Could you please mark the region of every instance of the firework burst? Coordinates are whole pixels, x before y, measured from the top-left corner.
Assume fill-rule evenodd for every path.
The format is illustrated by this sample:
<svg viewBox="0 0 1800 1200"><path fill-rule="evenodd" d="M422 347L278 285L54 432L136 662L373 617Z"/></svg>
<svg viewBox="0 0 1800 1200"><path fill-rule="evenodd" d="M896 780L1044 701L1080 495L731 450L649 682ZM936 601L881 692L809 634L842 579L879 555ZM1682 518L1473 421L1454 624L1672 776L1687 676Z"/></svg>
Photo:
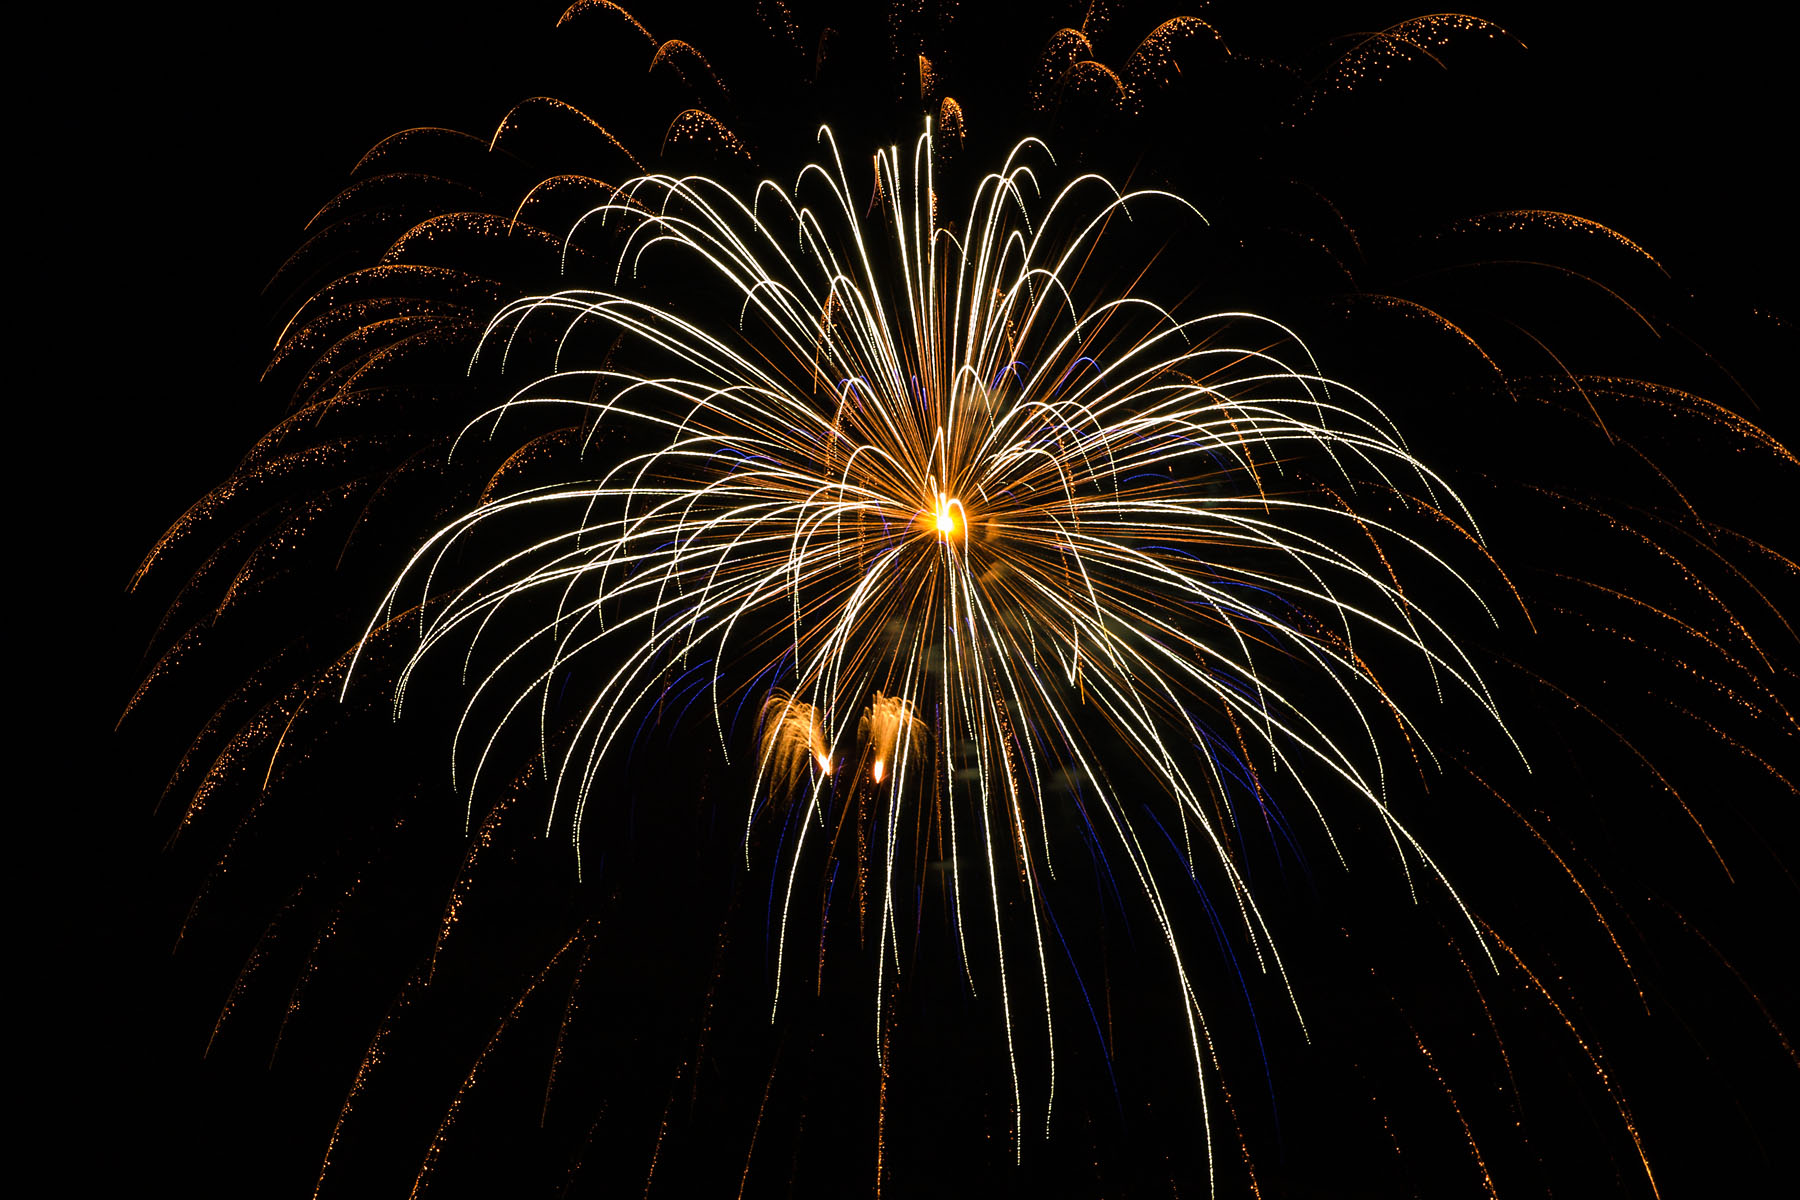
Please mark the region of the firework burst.
<svg viewBox="0 0 1800 1200"><path fill-rule="evenodd" d="M1348 794L1372 808L1400 852L1445 879L1385 801L1383 746L1395 734L1429 754L1418 723L1395 703L1372 667L1398 646L1499 721L1469 657L1406 589L1411 570L1456 573L1445 556L1370 501L1405 500L1478 549L1467 513L1368 400L1325 378L1286 329L1243 313L1184 318L1137 294L1087 299L1079 268L1115 221L1187 207L1166 192L1121 193L1099 176L1080 176L1041 207L1030 142L981 183L964 221L943 224L929 140L874 155L875 218L858 216L857 190L826 131L830 167L808 166L790 191L765 182L747 199L706 177L637 178L583 220L619 237L618 281L685 255L738 312L735 328L619 290L566 290L509 304L489 327L483 353L501 353L537 322L555 323L555 368L470 427L487 432L524 405L572 406L591 439L616 425L639 426L655 444L578 483L527 490L476 508L429 539L397 582L374 626L442 591L395 693L440 646L460 645L474 683L453 754L471 792L507 722L535 715L545 747L569 675L600 659L553 763L554 795L579 854L585 812L651 707L703 708L726 755L745 747L744 712L761 725L745 848L759 819L780 823L774 997L780 1003L798 880L847 866L872 889L878 1031L885 971L899 969L921 916L923 874L933 857L947 864L954 930L988 923L1009 1051L1016 1056L1026 996L1053 1064L1049 899L1064 805L1142 893L1167 946L1195 1073L1207 1069L1206 1021L1148 837L1178 829L1184 860L1213 860L1251 958L1279 976L1280 958L1241 861L1242 840L1294 798L1323 818ZM465 544L502 525L537 528L553 532L498 539L515 548L458 582L445 580ZM571 365L583 340L670 361L667 373ZM1322 711L1342 703L1360 737L1345 740ZM1162 795L1154 807L1135 793L1147 779Z"/></svg>
<svg viewBox="0 0 1800 1200"><path fill-rule="evenodd" d="M1793 1093L1792 1051L1757 930L1790 908L1793 580L1783 509L1795 460L1756 397L1754 336L1702 326L1639 240L1553 210L1470 213L1454 162L1494 154L1463 109L1520 45L1489 22L1440 13L1313 48L1211 8L1203 22L1113 3L1018 15L903 2L871 18L827 5L624 8L583 0L559 24L584 46L578 87L515 105L488 136L411 128L372 148L270 287L285 310L266 380L290 405L224 482L171 527L133 581L175 582L127 725L150 759L179 737L165 826L186 917L171 913L214 1073L245 1047L285 1107L291 1174L364 1191L391 1170L402 1185L500 1192L610 1190L909 1194L947 1166L1100 1194L1194 1184L1331 1190L1352 1174L1380 1191L1530 1186L1666 1195L1719 1169L1680 1145L1753 1146L1790 1108L1726 1101ZM1741 1064L1725 1088L1688 1085L1720 1046ZM934 141L844 164L928 118Z"/></svg>

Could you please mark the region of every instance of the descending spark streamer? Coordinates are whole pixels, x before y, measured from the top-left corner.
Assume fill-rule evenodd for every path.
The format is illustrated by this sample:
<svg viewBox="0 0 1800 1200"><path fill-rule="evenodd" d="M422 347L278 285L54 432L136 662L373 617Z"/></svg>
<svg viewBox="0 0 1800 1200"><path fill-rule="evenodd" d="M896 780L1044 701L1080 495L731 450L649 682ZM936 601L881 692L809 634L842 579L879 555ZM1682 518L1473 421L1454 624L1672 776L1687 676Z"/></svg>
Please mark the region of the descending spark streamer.
<svg viewBox="0 0 1800 1200"><path fill-rule="evenodd" d="M874 155L876 200L864 210L828 129L829 164L805 167L790 191L764 181L747 200L711 178L646 175L622 186L575 231L612 227L621 247L613 290L568 290L511 303L490 323L481 353L513 355L543 322L557 323L555 367L469 428L486 429L524 405L566 405L582 412L591 437L624 426L652 443L586 480L507 495L448 523L410 560L369 631L420 596L448 598L420 610L421 640L396 687L396 708L427 657L454 643L477 669L452 754L460 784L474 790L504 729L535 712L542 726L573 669L590 684L571 738L542 737L555 786L548 823L564 821L580 855L584 814L650 707L703 690L727 756L747 699L758 718L756 789L746 820L746 862L763 813L794 819L779 840L772 1003L781 1005L802 865L846 858L868 885L876 940L875 1041L880 1054L884 973L900 969L921 893L904 837L942 844L968 985L996 991L1004 1016L1016 1118L1026 1114L1017 1047L1028 1034L1047 1049L1046 1123L1055 1097L1055 1032L1047 936L1059 808L1076 807L1095 844L1126 864L1166 946L1196 1079L1204 1078L1210 1034L1142 815L1181 838L1186 863L1210 861L1256 964L1285 982L1282 964L1242 862L1234 794L1270 811L1276 794L1304 800L1321 820L1348 795L1374 813L1400 855L1456 894L1386 801L1382 746L1396 737L1427 756L1426 739L1375 673L1396 651L1500 721L1470 658L1406 589L1406 570L1446 576L1480 599L1443 551L1379 503L1399 496L1431 515L1434 530L1475 528L1460 503L1369 400L1326 377L1286 328L1243 312L1187 318L1131 292L1086 302L1081 270L1116 219L1193 210L1169 192L1120 192L1100 176L1081 175L1041 207L1033 140L980 182L963 223L943 223L927 133L906 165L897 147ZM627 287L653 258L664 277L704 281L672 310ZM599 367L568 366L597 332L615 344ZM966 950L979 911L992 949L991 975ZM496 526L511 532L510 553L469 552ZM728 297L736 328L693 296ZM483 567L445 587L466 552Z"/></svg>

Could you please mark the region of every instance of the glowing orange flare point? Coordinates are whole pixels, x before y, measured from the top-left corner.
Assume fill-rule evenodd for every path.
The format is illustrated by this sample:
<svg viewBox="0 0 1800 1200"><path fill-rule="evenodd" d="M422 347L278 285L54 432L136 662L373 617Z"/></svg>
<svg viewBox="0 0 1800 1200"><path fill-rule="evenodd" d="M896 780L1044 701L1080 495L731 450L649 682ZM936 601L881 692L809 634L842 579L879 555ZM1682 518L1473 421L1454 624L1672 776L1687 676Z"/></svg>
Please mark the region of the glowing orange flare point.
<svg viewBox="0 0 1800 1200"><path fill-rule="evenodd" d="M874 764L872 773L874 782L879 783L882 781L884 774L884 762L878 759Z"/></svg>
<svg viewBox="0 0 1800 1200"><path fill-rule="evenodd" d="M935 509L935 529L944 538L956 537L966 523L966 518L960 515L963 507L960 501L948 497L939 491Z"/></svg>

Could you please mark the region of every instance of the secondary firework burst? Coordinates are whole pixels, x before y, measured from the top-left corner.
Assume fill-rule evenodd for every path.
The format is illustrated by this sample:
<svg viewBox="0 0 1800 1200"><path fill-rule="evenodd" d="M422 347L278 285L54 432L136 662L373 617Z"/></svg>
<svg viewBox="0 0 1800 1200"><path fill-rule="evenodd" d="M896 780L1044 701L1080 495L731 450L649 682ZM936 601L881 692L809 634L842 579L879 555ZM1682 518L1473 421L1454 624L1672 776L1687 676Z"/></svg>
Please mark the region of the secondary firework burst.
<svg viewBox="0 0 1800 1200"><path fill-rule="evenodd" d="M1108 857L1155 919L1199 1088L1215 1061L1175 892L1218 890L1217 912L1278 987L1282 962L1242 858L1296 804L1323 822L1360 805L1408 862L1455 895L1386 796L1393 745L1406 745L1408 772L1429 761L1429 740L1376 666L1422 672L1500 723L1472 662L1407 584L1432 576L1481 601L1458 561L1486 565L1469 514L1371 401L1325 376L1289 330L1248 313L1187 316L1128 285L1096 296L1085 269L1118 233L1199 221L1181 198L1084 175L1055 190L1040 186L1049 150L1028 140L979 183L959 220L937 188L930 136L873 155L873 200L824 130L825 161L743 195L713 178L644 175L585 216L570 241L613 237L617 267L610 284L513 302L491 322L480 354L527 360L534 339L554 345L553 362L463 435L482 438L522 409L560 405L580 414L590 445L620 432L633 453L591 456L593 476L497 498L442 527L400 574L370 631L421 598L419 643L394 693L397 708L425 662L458 647L469 693L452 756L459 785L473 794L508 728L537 722L555 790L547 822L589 853L582 822L652 711L707 713L723 755L748 764L745 861L773 871L773 1005L795 972L796 891L851 866L873 943L875 1053L880 1054L884 977L909 960L931 876L940 877L967 983L1002 1008L1018 1128L1051 1119L1056 1041L1052 880L1070 838ZM1049 1086L1033 1099L1017 1065L1027 1041L1044 1047ZM587 687L573 719L556 717L572 674ZM637 281L678 280L674 304ZM1168 878L1167 848L1179 853L1187 878Z"/></svg>

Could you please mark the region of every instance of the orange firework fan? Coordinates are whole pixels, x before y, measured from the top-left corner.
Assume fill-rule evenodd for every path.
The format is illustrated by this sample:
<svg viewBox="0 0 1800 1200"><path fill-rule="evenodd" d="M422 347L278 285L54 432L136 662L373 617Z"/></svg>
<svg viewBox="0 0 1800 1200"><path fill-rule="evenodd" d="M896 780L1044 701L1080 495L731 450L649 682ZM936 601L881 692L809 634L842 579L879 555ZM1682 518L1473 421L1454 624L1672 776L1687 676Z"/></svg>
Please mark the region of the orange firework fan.
<svg viewBox="0 0 1800 1200"><path fill-rule="evenodd" d="M1036 11L907 1L867 12L796 0L694 6L585 0L545 16L537 42L496 28L464 71L453 24L357 14L358 39L406 47L366 83L406 97L271 281L266 427L138 563L131 590L162 602L119 734L126 791L159 793L158 956L172 937L168 1127L202 1126L219 1176L330 1194L1418 1194L1672 1194L1780 1175L1767 1153L1797 1109L1791 1004L1765 930L1790 919L1797 579L1786 500L1798 466L1777 402L1789 326L1687 296L1688 276L1652 242L1543 205L1569 192L1531 182L1540 25L1402 12L1337 38L1255 8L1070 3ZM415 63L492 88L450 129L417 122Z"/></svg>

